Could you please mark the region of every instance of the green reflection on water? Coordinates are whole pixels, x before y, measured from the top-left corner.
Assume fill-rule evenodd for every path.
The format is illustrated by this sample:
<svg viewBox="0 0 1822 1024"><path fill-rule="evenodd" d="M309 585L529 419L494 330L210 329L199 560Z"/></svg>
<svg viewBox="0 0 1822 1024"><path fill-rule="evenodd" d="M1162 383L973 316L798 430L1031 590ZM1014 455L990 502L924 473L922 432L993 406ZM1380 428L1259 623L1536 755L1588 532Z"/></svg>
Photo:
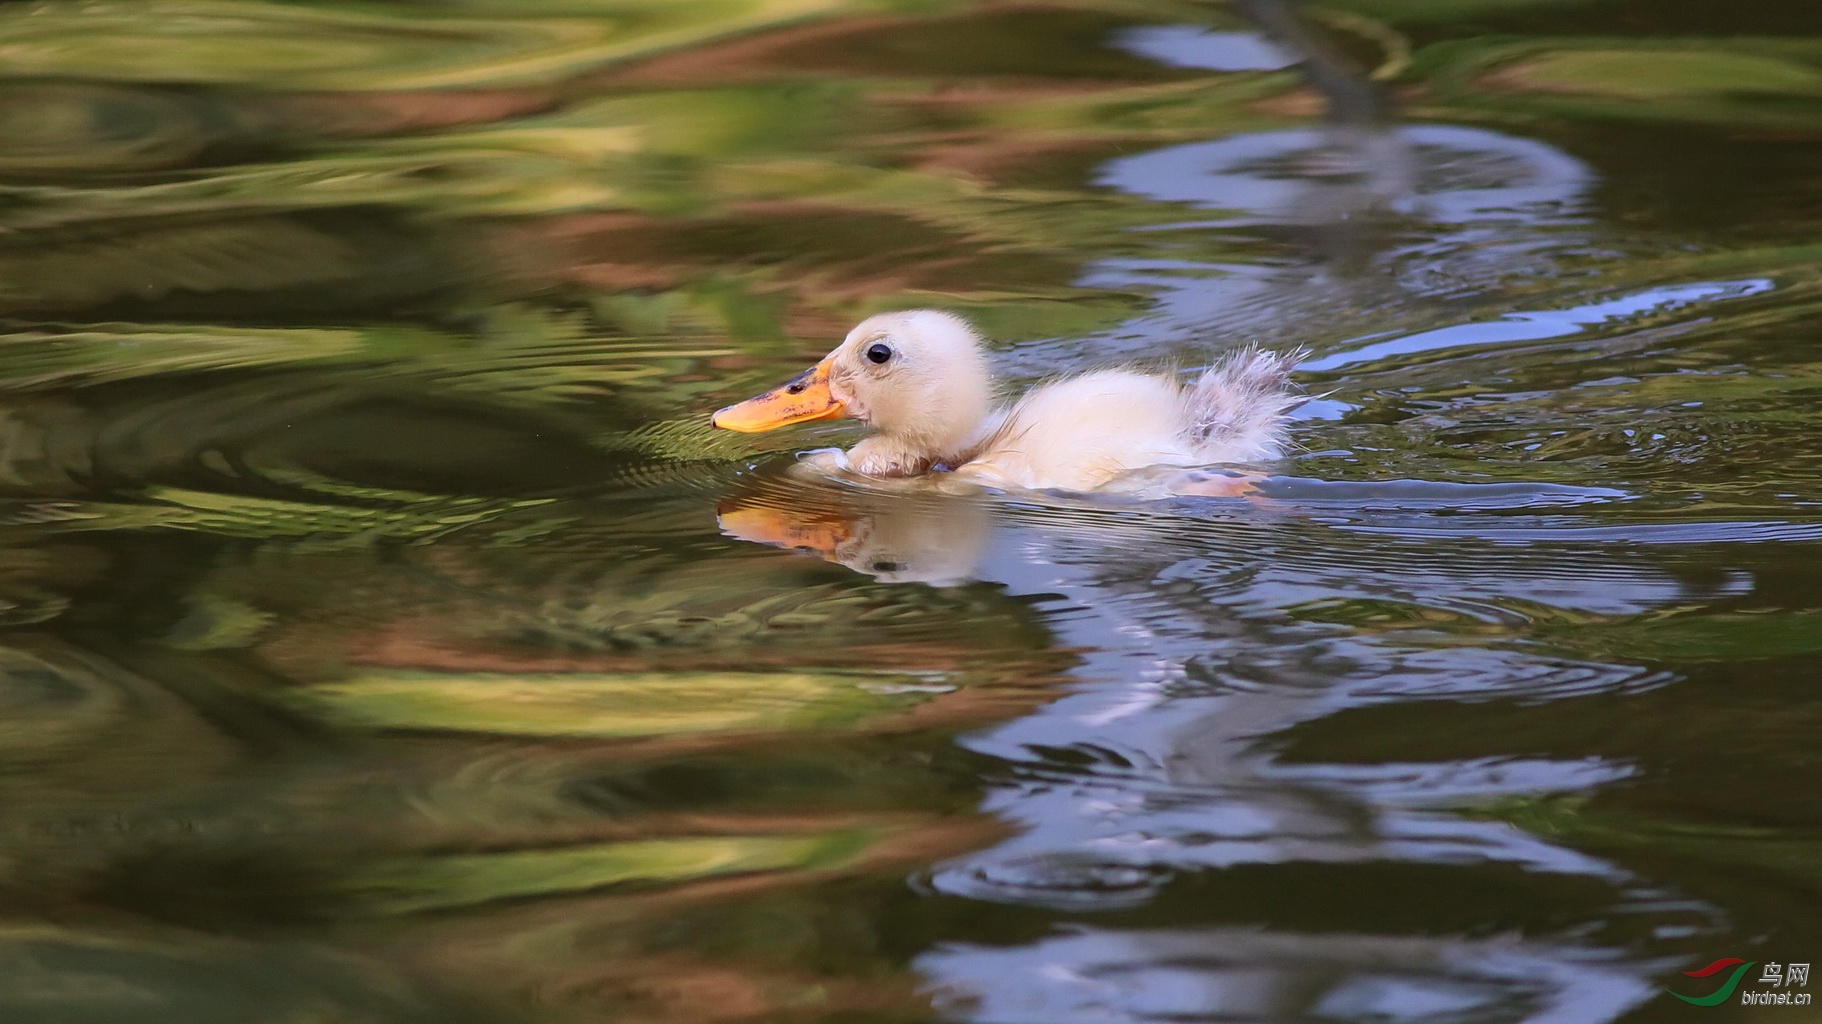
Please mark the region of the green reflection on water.
<svg viewBox="0 0 1822 1024"><path fill-rule="evenodd" d="M631 882L664 883L723 874L816 867L850 858L867 843L864 832L805 837L726 837L644 840L601 847L431 859L409 862L388 873L378 872L360 883L384 893L381 905L395 913L506 898L536 896Z"/></svg>
<svg viewBox="0 0 1822 1024"><path fill-rule="evenodd" d="M331 715L356 724L389 728L446 730L556 736L628 737L788 729L815 725L838 726L903 702L868 693L862 679L835 675L756 673L632 674L535 678L489 675L449 678L423 673L392 673L362 676L312 688L309 697ZM891 685L892 677L881 677L876 685Z"/></svg>
<svg viewBox="0 0 1822 1024"><path fill-rule="evenodd" d="M431 11L364 6L270 4L244 1L179 0L152 4L48 4L12 12L0 26L13 74L143 81L241 83L288 89L408 89L468 87L546 81L638 54L844 9L840 0L684 0L672 3L628 2L540 5L465 4L441 18Z"/></svg>

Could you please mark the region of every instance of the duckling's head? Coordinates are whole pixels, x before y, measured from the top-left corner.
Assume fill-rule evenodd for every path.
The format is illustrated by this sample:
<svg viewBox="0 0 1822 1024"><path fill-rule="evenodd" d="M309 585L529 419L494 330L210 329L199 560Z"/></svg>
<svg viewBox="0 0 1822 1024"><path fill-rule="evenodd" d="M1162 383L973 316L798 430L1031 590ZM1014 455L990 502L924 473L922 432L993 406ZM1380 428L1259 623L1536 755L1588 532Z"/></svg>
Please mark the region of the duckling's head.
<svg viewBox="0 0 1822 1024"><path fill-rule="evenodd" d="M759 432L799 422L842 417L856 418L912 449L940 457L958 451L976 433L990 410L992 381L978 335L967 322L951 314L931 309L878 314L862 322L815 367L777 389L714 413L713 426L744 432Z"/></svg>

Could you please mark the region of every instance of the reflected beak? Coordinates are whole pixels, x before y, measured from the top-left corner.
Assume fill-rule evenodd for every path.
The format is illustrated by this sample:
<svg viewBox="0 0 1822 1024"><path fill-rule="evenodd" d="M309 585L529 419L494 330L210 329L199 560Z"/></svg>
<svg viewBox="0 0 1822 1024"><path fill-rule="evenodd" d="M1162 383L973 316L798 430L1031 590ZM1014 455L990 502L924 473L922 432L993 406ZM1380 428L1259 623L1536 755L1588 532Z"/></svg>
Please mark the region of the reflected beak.
<svg viewBox="0 0 1822 1024"><path fill-rule="evenodd" d="M832 395L829 380L832 358L826 358L814 367L786 384L751 399L719 410L710 418L713 427L748 433L762 432L797 423L841 417L847 414L847 406Z"/></svg>
<svg viewBox="0 0 1822 1024"><path fill-rule="evenodd" d="M810 551L833 561L841 545L853 536L851 525L835 517L807 517L773 508L756 505L718 510L718 522L723 534L742 540L802 551Z"/></svg>

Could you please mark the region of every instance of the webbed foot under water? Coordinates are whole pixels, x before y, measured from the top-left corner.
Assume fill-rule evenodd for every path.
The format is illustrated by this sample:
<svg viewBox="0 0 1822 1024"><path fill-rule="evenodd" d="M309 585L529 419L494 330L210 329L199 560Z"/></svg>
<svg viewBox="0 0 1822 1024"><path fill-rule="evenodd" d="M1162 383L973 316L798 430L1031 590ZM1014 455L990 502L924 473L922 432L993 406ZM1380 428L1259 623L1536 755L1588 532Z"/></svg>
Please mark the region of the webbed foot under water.
<svg viewBox="0 0 1822 1024"><path fill-rule="evenodd" d="M724 429L754 433L814 420L854 417L877 430L829 465L871 477L917 477L940 473L960 483L1006 489L1091 491L1116 487L1121 479L1143 470L1254 461L1278 456L1286 443L1286 415L1306 400L1287 379L1299 356L1247 349L1228 357L1188 385L1168 375L1121 369L1098 370L1041 385L1010 402L998 403L980 337L965 320L942 311L918 310L875 315L860 324L815 367L777 389L715 412L710 423ZM1196 486L1176 493L1241 493L1224 477L1215 492Z"/></svg>

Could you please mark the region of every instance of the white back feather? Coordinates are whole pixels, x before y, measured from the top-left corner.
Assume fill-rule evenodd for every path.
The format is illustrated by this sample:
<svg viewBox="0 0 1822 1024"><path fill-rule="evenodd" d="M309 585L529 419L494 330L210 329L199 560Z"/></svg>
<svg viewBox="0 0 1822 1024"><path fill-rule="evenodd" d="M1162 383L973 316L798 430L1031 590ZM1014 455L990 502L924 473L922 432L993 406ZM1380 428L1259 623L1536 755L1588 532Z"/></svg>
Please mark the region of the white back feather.
<svg viewBox="0 0 1822 1024"><path fill-rule="evenodd" d="M1208 463L1265 459L1281 454L1288 437L1284 416L1309 399L1289 382L1289 373L1309 352L1305 350L1281 353L1250 347L1230 354L1205 372L1190 390L1188 397L1190 417L1188 442Z"/></svg>

